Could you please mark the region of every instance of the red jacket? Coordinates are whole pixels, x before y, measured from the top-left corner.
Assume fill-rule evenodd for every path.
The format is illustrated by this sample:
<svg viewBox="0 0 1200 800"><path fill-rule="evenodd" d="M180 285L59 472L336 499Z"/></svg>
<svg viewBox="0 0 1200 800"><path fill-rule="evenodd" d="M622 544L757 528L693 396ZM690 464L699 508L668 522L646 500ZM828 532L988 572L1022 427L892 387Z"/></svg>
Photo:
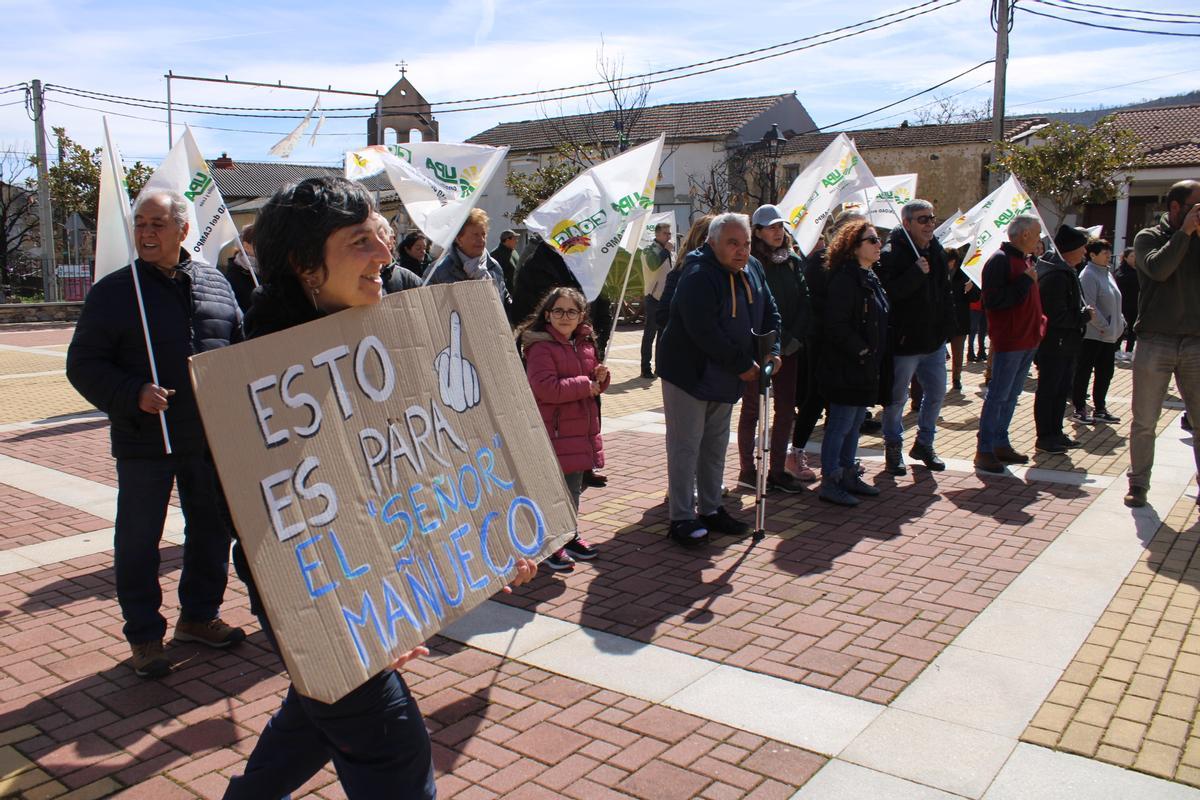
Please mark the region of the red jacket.
<svg viewBox="0 0 1200 800"><path fill-rule="evenodd" d="M598 363L591 327L581 323L569 341L550 325L543 330L528 330L523 334L521 343L525 357L528 380L562 469L565 474L603 467L605 462L600 427L599 408L590 388ZM604 390L610 382L607 378L600 386Z"/></svg>
<svg viewBox="0 0 1200 800"><path fill-rule="evenodd" d="M982 273L982 301L987 314L988 336L994 352L1009 352L1036 349L1046 333L1047 320L1042 311L1038 283L1026 274L1030 262L1027 257L1008 242L1004 242L1000 250L996 251L984 265Z"/></svg>

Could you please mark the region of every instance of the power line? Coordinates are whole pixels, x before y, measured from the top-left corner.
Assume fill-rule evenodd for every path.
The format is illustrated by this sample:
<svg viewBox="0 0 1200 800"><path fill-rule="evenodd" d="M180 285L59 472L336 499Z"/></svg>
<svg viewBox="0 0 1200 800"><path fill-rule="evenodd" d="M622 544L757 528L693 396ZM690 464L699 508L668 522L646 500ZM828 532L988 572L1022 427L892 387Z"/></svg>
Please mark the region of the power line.
<svg viewBox="0 0 1200 800"><path fill-rule="evenodd" d="M1088 27L1130 33L1139 33L1153 35L1189 37L1200 37L1200 33L1175 32L1171 31L1157 31L1105 25L1062 17L1034 10L1021 5L1015 7L1026 13L1038 16Z"/></svg>
<svg viewBox="0 0 1200 800"><path fill-rule="evenodd" d="M118 112L106 109L80 105L60 100L54 100L55 104L83 110L87 110L118 117L151 122L162 125L166 123L165 119L154 118ZM262 131L247 129L238 129L195 124L189 126L198 129L227 132L281 136L287 135L290 131L279 132L275 131ZM339 136L343 137L352 136L361 137L362 133L334 133L317 133L318 136Z"/></svg>
<svg viewBox="0 0 1200 800"><path fill-rule="evenodd" d="M923 3L856 23L798 39L715 59L620 78L617 83L623 87L654 76L670 75L645 82L646 86L707 74L776 58L878 30L955 5L963 0L928 0ZM542 103L549 99L566 100L606 93L611 90L607 81L596 81L565 87L480 98L430 103L432 107L513 98L538 96L534 99L461 108L439 108L437 113L442 114L495 109ZM48 85L47 88L93 100L158 110L165 109L165 101L116 95L57 85ZM204 110L192 110L192 108L250 110L255 107L206 106L199 104L172 103L172 108L184 105L189 107L176 109L181 113L254 118L300 119L300 114L251 114ZM380 107L383 114L423 107L419 104L402 104ZM325 113L327 119L366 119L374 114L353 114ZM554 97L545 97L554 93L593 86L604 87L599 89ZM369 110L376 107L339 107L331 111ZM307 112L308 108L274 108L261 110ZM853 30L880 20L889 20L873 27ZM724 64L706 69L695 69L713 64ZM790 48L779 52L768 52L785 47ZM754 58L746 57L767 52Z"/></svg>
<svg viewBox="0 0 1200 800"><path fill-rule="evenodd" d="M1145 12L1125 13L1115 13L1111 11L1102 11L1065 4L1051 0L1031 0L1033 2L1068 11L1093 15L1107 18L1120 19L1130 19L1145 22L1182 25L1200 25L1200 18L1196 21L1191 21L1180 19L1146 19Z"/></svg>
<svg viewBox="0 0 1200 800"><path fill-rule="evenodd" d="M1145 83L1200 71L1200 69L1191 69L1178 72L1156 76L1120 84L1114 85L1063 95L1015 104L1011 107L1018 107L1031 105L1063 99L1119 88Z"/></svg>
<svg viewBox="0 0 1200 800"><path fill-rule="evenodd" d="M1200 14L1191 14L1180 12L1168 12L1154 11L1142 9L1135 9L1080 2L1077 0L1059 0L1070 5L1085 8L1089 8L1102 9L1112 11L1124 11L1145 16L1158 16L1200 19Z"/></svg>
<svg viewBox="0 0 1200 800"><path fill-rule="evenodd" d="M839 127L845 124L874 114L880 111L890 108L939 88L988 64L994 63L994 59L988 59L946 80L894 102L865 113L807 131L801 133L819 132L830 128Z"/></svg>
<svg viewBox="0 0 1200 800"><path fill-rule="evenodd" d="M903 110L897 113L873 120L871 124L876 125L881 122L901 116L934 105L938 103L966 93L990 84L993 82L990 78L982 82L969 87L960 91L908 109Z"/></svg>

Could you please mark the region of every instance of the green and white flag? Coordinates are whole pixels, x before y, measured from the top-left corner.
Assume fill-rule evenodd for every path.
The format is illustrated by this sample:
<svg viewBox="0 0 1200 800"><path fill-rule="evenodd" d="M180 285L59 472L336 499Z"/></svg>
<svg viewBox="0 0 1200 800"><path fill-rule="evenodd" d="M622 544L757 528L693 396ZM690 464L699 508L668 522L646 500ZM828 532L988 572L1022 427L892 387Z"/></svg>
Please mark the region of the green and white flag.
<svg viewBox="0 0 1200 800"><path fill-rule="evenodd" d="M811 252L823 229L825 222L836 207L854 198L858 193L870 191L876 187L876 180L858 153L853 142L843 133L837 136L818 157L801 172L778 205L790 223L798 246L806 254Z"/></svg>
<svg viewBox="0 0 1200 800"><path fill-rule="evenodd" d="M584 171L525 218L527 228L541 235L547 244L559 253L580 284L587 299L592 302L599 295L619 246L625 242L630 250L635 248L625 237L627 225L644 222L644 215L654 206L654 195L665 137L664 133L656 139L622 153Z"/></svg>
<svg viewBox="0 0 1200 800"><path fill-rule="evenodd" d="M867 215L872 225L890 229L901 226L900 210L902 206L916 197L918 174L913 173L877 177L877 185L857 194L843 203L843 211L854 211Z"/></svg>
<svg viewBox="0 0 1200 800"><path fill-rule="evenodd" d="M165 189L180 193L188 202L188 233L182 245L193 261L217 267L221 250L231 242L239 239L239 232L216 184L208 164L203 157L189 127L184 132L143 188L143 192L154 189Z"/></svg>
<svg viewBox="0 0 1200 800"><path fill-rule="evenodd" d="M977 286L982 286L982 269L988 258L1000 248L1003 242L1007 240L1007 227L1017 215L1027 213L1040 217L1035 205L1017 177L1013 174L996 190L964 215L972 226L969 241L971 245L963 261L962 269ZM1045 233L1045 225L1042 221L1041 226ZM947 246L944 238L942 245Z"/></svg>
<svg viewBox="0 0 1200 800"><path fill-rule="evenodd" d="M385 172L415 225L439 247L447 249L459 232L470 210L475 207L484 189L504 162L509 147L500 147L431 141L369 147L347 152L344 169L347 178L360 181Z"/></svg>

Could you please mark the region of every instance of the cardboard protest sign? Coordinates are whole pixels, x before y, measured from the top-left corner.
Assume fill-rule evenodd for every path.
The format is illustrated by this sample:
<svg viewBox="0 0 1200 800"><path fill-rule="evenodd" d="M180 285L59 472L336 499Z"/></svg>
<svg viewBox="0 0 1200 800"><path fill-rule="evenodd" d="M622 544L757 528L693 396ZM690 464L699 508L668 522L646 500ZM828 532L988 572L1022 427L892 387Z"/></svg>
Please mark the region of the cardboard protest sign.
<svg viewBox="0 0 1200 800"><path fill-rule="evenodd" d="M191 358L192 378L208 438L233 516L292 680L304 695L328 702L338 699L494 593L514 575L516 557L539 558L565 544L575 530L575 515L562 474L535 404L494 288L485 282L466 282L390 294L378 307L350 309L289 330Z"/></svg>

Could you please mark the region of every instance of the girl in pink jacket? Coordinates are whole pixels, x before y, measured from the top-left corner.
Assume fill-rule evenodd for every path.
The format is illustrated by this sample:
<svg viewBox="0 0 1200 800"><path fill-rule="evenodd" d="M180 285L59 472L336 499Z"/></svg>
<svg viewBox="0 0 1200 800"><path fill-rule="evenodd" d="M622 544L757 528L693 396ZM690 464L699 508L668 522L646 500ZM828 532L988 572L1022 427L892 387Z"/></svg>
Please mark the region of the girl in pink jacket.
<svg viewBox="0 0 1200 800"><path fill-rule="evenodd" d="M588 323L586 298L574 288L558 287L549 292L532 315L518 329L518 340L525 360L528 379L577 511L585 472L604 467L603 445L600 432L600 414L596 397L610 385L609 371L598 359L591 327ZM598 552L578 535L544 562L551 570L572 571L575 560L592 560Z"/></svg>

